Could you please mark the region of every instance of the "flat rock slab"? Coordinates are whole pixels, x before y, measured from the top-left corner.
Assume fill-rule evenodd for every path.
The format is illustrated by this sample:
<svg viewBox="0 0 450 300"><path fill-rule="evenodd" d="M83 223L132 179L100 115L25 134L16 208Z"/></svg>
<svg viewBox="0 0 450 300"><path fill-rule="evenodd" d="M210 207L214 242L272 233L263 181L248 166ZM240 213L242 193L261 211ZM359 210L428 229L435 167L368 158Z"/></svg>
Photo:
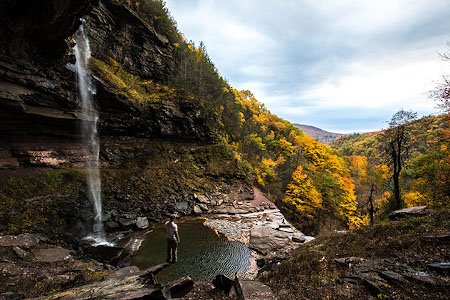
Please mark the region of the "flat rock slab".
<svg viewBox="0 0 450 300"><path fill-rule="evenodd" d="M364 259L359 257L345 257L343 258L336 258L333 260L337 263L342 264L340 265L356 264L360 263L364 261Z"/></svg>
<svg viewBox="0 0 450 300"><path fill-rule="evenodd" d="M294 229L293 229L289 227L281 227L277 230L288 233L294 233Z"/></svg>
<svg viewBox="0 0 450 300"><path fill-rule="evenodd" d="M407 208L394 211L389 214L389 218L393 220L397 220L408 217L421 216L428 214L428 211L426 206L417 206L415 207Z"/></svg>
<svg viewBox="0 0 450 300"><path fill-rule="evenodd" d="M10 235L4 236L0 236L0 247L15 247L13 246L24 248L30 248L38 244L40 240L38 237L32 234L24 233L26 234L21 234L17 236Z"/></svg>
<svg viewBox="0 0 450 300"><path fill-rule="evenodd" d="M41 250L35 254L34 259L36 261L49 263L65 261L73 259L72 258L72 257L69 250L60 247L56 247L54 248L50 248Z"/></svg>
<svg viewBox="0 0 450 300"><path fill-rule="evenodd" d="M430 269L438 273L445 275L449 275L450 273L450 262L444 262L442 263L433 263L428 265Z"/></svg>
<svg viewBox="0 0 450 300"><path fill-rule="evenodd" d="M271 289L267 286L258 281L245 280L241 280L240 283L242 289L243 295L245 300L258 300L262 299L271 300L275 300L277 299Z"/></svg>
<svg viewBox="0 0 450 300"><path fill-rule="evenodd" d="M249 247L259 252L264 255L271 251L274 251L285 247L290 241L289 236L277 230L264 226L254 226L251 230L250 234Z"/></svg>

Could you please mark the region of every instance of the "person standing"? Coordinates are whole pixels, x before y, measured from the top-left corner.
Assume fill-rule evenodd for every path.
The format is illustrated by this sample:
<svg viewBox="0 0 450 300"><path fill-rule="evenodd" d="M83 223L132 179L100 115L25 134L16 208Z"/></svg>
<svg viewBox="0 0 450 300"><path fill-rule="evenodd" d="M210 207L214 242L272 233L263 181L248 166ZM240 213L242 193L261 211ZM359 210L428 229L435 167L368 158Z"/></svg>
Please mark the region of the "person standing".
<svg viewBox="0 0 450 300"><path fill-rule="evenodd" d="M164 224L167 241L167 262L171 262L173 263L177 261L177 247L180 240L178 232L178 228L177 223L176 225L174 221L176 217L172 215L169 220Z"/></svg>

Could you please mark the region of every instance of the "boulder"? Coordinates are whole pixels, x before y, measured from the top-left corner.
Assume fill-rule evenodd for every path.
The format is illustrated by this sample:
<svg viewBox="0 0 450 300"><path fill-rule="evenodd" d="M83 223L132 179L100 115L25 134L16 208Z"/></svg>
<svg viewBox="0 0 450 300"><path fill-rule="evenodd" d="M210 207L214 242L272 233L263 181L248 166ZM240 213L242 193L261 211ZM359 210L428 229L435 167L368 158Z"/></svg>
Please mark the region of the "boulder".
<svg viewBox="0 0 450 300"><path fill-rule="evenodd" d="M210 200L204 195L194 194L194 198L197 202L205 204L210 204Z"/></svg>
<svg viewBox="0 0 450 300"><path fill-rule="evenodd" d="M176 205L176 209L180 211L184 211L188 210L189 206L189 202L185 201L179 201L181 202L176 202L175 207Z"/></svg>
<svg viewBox="0 0 450 300"><path fill-rule="evenodd" d="M235 283L234 280L231 279L224 275L220 274L215 277L215 278L212 282L215 288L226 293L227 294L229 294L231 290Z"/></svg>
<svg viewBox="0 0 450 300"><path fill-rule="evenodd" d="M268 254L270 252L278 250L283 248L287 246L291 242L288 235L273 229L269 227L263 226L254 226L250 232L249 247L260 253L264 255Z"/></svg>
<svg viewBox="0 0 450 300"><path fill-rule="evenodd" d="M13 246L24 248L30 248L38 244L40 240L36 235L25 233L26 234L21 234L17 236L8 235L4 236L0 236L0 247L15 247Z"/></svg>
<svg viewBox="0 0 450 300"><path fill-rule="evenodd" d="M12 249L18 257L24 259L28 254L29 253L19 247L15 246L13 247L12 248Z"/></svg>
<svg viewBox="0 0 450 300"><path fill-rule="evenodd" d="M205 204L200 203L199 205L198 203L198 207L200 207L203 212L208 212L209 210L207 205Z"/></svg>
<svg viewBox="0 0 450 300"><path fill-rule="evenodd" d="M193 209L194 214L198 215L202 213L202 210L199 205L195 205Z"/></svg>
<svg viewBox="0 0 450 300"><path fill-rule="evenodd" d="M149 227L149 222L147 218L145 217L138 217L136 220L136 224L137 228L141 230L145 229Z"/></svg>
<svg viewBox="0 0 450 300"><path fill-rule="evenodd" d="M236 281L239 285L239 288L236 290L240 290L240 293L236 293L241 296L240 299L251 300L257 300L261 299L270 300L276 300L277 298L272 291L268 286L258 281L254 280L238 280Z"/></svg>
<svg viewBox="0 0 450 300"><path fill-rule="evenodd" d="M188 276L186 276L179 279L169 283L165 286L165 290L169 293L165 293L170 295L170 299L181 298L185 295L191 291L194 285L194 281Z"/></svg>
<svg viewBox="0 0 450 300"><path fill-rule="evenodd" d="M116 265L123 261L128 259L130 254L128 250L122 247L101 245L97 246L86 245L84 249L86 254L87 255L99 261L107 263L112 265Z"/></svg>
<svg viewBox="0 0 450 300"><path fill-rule="evenodd" d="M137 221L133 218L120 217L118 221L121 226L122 227L126 228L130 228L134 226L135 226L136 222Z"/></svg>
<svg viewBox="0 0 450 300"><path fill-rule="evenodd" d="M56 262L67 261L72 259L72 255L71 255L69 250L59 247L55 247L53 248L43 249L37 252L34 256L34 260L40 262L51 263Z"/></svg>
<svg viewBox="0 0 450 300"><path fill-rule="evenodd" d="M402 218L411 217L418 217L423 216L428 214L428 211L426 206L417 206L415 207L408 208L397 210L392 212L388 215L390 219L395 220L404 219Z"/></svg>

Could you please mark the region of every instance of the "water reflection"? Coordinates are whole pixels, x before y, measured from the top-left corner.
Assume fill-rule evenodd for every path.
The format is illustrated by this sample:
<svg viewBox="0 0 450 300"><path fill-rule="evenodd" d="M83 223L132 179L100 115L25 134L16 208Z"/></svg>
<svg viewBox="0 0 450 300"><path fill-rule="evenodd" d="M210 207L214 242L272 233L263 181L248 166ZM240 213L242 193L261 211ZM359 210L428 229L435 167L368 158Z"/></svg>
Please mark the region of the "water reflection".
<svg viewBox="0 0 450 300"><path fill-rule="evenodd" d="M178 248L178 262L160 272L156 277L162 282L172 280L187 275L191 276L195 280L209 280L214 278L217 274L221 274L233 277L236 272L243 273L247 271L249 267L250 251L245 245L239 242L234 242L218 236L214 231L199 223L182 223L178 225L181 242ZM164 262L166 258L166 242L163 227L159 225L152 233L147 236L139 251L133 260L133 264L143 269Z"/></svg>

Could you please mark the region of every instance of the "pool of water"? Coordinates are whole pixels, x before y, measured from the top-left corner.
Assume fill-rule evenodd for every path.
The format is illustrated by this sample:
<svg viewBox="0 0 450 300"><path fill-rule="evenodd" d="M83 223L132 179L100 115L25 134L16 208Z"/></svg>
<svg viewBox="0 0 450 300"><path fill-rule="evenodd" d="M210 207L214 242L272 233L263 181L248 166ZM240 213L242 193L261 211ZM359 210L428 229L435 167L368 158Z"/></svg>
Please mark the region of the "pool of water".
<svg viewBox="0 0 450 300"><path fill-rule="evenodd" d="M172 264L167 268L158 273L157 277L160 282L163 282L176 279L182 276L188 275L195 280L211 280L218 274L222 274L233 278L236 272L243 273L249 269L251 253L247 246L239 242L230 241L223 237L216 234L214 231L200 223L178 223L178 228L180 236L181 242L178 247L178 262ZM166 261L166 240L163 226L159 225L152 233L148 234L140 249L131 263L143 269Z"/></svg>

